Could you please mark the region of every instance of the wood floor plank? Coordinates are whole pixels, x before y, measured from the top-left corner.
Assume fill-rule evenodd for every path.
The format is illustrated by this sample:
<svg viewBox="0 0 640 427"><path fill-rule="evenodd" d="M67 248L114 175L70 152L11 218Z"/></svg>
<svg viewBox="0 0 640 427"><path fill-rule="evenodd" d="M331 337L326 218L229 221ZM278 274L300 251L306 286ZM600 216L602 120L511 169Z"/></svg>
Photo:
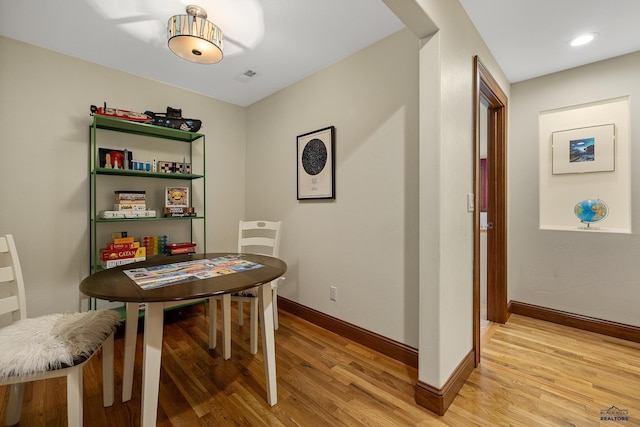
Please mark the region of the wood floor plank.
<svg viewBox="0 0 640 427"><path fill-rule="evenodd" d="M272 407L267 404L262 354L252 355L249 351L248 316L243 327L236 324L237 314L234 309L232 359L223 361L220 349L208 349L207 321L199 305L166 314L157 425L162 427L199 426L300 426L308 427L419 426L481 427L504 426L599 426L601 413L613 406L628 412L629 422L609 422L605 425L640 426L640 344L622 340L515 315L504 325L489 325L483 338L481 365L475 369L444 416L438 416L417 405L414 400L417 370L285 312L280 312L280 327L276 334L278 404ZM111 408L102 408L101 358L97 356L85 366L84 423L90 427L138 426L140 418L142 335L138 336L132 401L121 403L123 338L119 333L115 345L116 401ZM66 384L64 378L27 383L20 426L66 426ZM5 418L8 399L8 389L0 386L0 420Z"/></svg>

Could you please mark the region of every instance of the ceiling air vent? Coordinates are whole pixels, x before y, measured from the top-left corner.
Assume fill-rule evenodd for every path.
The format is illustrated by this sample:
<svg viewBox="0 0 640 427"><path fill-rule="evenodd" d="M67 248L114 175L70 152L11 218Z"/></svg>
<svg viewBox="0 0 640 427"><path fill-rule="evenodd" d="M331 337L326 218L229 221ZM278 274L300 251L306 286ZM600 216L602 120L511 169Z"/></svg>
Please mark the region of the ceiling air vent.
<svg viewBox="0 0 640 427"><path fill-rule="evenodd" d="M250 69L247 69L247 70L240 74L235 77L235 79L241 82L245 83L256 78L256 77L260 74L255 71Z"/></svg>

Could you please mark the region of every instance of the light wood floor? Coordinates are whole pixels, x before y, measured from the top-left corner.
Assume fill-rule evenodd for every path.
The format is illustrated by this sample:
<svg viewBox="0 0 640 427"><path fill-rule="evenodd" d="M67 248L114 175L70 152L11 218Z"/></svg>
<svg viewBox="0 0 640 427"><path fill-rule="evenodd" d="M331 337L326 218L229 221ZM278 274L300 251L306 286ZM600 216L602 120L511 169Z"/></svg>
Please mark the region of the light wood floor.
<svg viewBox="0 0 640 427"><path fill-rule="evenodd" d="M640 426L640 345L515 315L504 325L489 327L485 340L481 366L474 371L445 416L439 417L416 405L413 397L417 371L284 312L280 313L280 327L276 335L278 389L278 404L272 408L266 404L261 349L255 357L248 352L248 331L234 323L234 341L231 361L223 361L219 349L208 351L206 325L201 310L167 314L162 364L158 419L158 426L480 426ZM139 334L133 397L131 402L121 403L122 336L116 337L116 401L113 407L102 408L100 358L95 358L85 367L84 424L92 427L137 426L140 418L141 338ZM21 426L66 426L65 379L35 382L26 385ZM628 412L629 422L600 422L601 411L614 406ZM0 387L0 420L4 420L8 396L7 387Z"/></svg>

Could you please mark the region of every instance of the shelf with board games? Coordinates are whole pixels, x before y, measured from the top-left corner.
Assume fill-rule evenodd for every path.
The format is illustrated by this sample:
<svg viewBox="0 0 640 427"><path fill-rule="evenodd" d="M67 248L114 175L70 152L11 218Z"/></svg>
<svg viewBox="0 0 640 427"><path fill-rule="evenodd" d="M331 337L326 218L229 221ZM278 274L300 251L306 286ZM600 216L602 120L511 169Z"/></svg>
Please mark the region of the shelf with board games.
<svg viewBox="0 0 640 427"><path fill-rule="evenodd" d="M89 127L89 184L90 200L89 213L90 235L89 247L90 273L156 256L167 256L175 245L189 245L188 251L206 253L205 134L185 131L97 115ZM90 299L89 308L121 308L122 304Z"/></svg>

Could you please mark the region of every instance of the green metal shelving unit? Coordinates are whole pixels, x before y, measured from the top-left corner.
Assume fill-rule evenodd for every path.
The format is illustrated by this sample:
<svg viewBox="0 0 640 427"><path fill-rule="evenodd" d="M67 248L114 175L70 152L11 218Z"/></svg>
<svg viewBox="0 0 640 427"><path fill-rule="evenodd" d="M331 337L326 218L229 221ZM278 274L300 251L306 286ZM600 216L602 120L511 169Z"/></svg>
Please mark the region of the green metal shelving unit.
<svg viewBox="0 0 640 427"><path fill-rule="evenodd" d="M185 131L97 115L94 115L92 124L89 129L89 175L90 179L89 188L90 262L90 273L94 273L102 269L99 256L100 250L100 244L105 242L98 242L98 229L102 224L111 223L124 223L135 227L135 223L162 222L185 222L189 228L189 235L193 240L193 221L202 221L202 245L199 251L206 252L206 220L205 147L206 143L204 134ZM99 219L99 209L97 201L98 182L101 176L113 176L128 177L132 179L167 179L187 182L192 197L193 181L202 180L201 208L196 217L187 217L167 218L160 216L152 218L118 219ZM189 163L193 163L194 157L193 144L201 144L200 159L202 173L194 174L183 174L106 168L100 167L99 158L98 130L104 130L133 135L143 136L151 139L162 139L188 144ZM89 307L95 309L97 305L96 301L92 299Z"/></svg>

